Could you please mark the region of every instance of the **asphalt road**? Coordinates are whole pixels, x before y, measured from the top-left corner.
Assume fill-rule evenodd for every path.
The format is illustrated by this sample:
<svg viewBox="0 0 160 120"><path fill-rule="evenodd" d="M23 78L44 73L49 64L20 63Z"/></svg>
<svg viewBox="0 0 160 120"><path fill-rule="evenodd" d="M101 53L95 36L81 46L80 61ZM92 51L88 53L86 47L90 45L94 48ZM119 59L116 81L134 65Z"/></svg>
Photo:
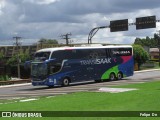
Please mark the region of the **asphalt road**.
<svg viewBox="0 0 160 120"><path fill-rule="evenodd" d="M155 80L159 80L160 82L160 70L153 70L155 71L150 71L136 72L133 76L125 78L123 80L107 82L96 83L93 81L88 81L84 83L78 83L69 85L71 86L65 87L59 87L49 88L45 86L32 86L30 83L18 85L4 86L0 86L0 99L13 99L31 97L31 98L35 97L46 96L52 96L65 94L77 92L86 91L95 91L102 87L109 87L113 86L129 84L138 83L147 82Z"/></svg>

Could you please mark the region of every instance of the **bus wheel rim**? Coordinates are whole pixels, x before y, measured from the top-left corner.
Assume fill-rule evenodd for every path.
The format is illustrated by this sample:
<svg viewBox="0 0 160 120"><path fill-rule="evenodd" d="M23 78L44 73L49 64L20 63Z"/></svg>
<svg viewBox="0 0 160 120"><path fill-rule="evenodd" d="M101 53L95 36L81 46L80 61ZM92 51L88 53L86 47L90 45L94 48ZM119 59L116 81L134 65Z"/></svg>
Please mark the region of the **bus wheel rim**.
<svg viewBox="0 0 160 120"><path fill-rule="evenodd" d="M65 78L63 82L64 85L68 85L69 83L68 79Z"/></svg>
<svg viewBox="0 0 160 120"><path fill-rule="evenodd" d="M111 72L110 79L110 80L114 80L115 79L115 75L112 73Z"/></svg>
<svg viewBox="0 0 160 120"><path fill-rule="evenodd" d="M118 73L117 77L118 75L118 79L122 79L122 74L120 73Z"/></svg>

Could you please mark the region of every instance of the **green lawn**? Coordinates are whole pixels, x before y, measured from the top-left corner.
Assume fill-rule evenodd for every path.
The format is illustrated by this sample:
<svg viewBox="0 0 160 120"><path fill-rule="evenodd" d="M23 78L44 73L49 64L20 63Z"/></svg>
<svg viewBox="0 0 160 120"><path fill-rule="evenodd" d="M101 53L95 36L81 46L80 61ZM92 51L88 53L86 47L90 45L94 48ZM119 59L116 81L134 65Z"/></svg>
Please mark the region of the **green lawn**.
<svg viewBox="0 0 160 120"><path fill-rule="evenodd" d="M117 87L124 88L137 88L138 90L120 93L104 93L96 92L82 92L65 95L55 96L57 97L45 98L40 98L39 100L27 102L16 102L5 104L0 104L0 110L3 111L160 111L160 81L155 81L157 82L152 82L137 84L132 84L123 86L119 86ZM122 120L126 119L127 120L128 118L105 118L101 117L99 118L94 118L95 119L99 119ZM132 117L134 118L129 118L130 119L147 119L145 118L139 118L141 117L136 118ZM89 119L93 119L93 118L85 117L87 118L82 118L88 120ZM55 118L58 119L67 119L65 118ZM81 119L81 118L71 118L73 119ZM157 118L153 118L158 120L158 116ZM44 118L38 118L41 119L46 119ZM152 118L146 118L149 119L154 119ZM22 119L26 119L28 118L24 118Z"/></svg>

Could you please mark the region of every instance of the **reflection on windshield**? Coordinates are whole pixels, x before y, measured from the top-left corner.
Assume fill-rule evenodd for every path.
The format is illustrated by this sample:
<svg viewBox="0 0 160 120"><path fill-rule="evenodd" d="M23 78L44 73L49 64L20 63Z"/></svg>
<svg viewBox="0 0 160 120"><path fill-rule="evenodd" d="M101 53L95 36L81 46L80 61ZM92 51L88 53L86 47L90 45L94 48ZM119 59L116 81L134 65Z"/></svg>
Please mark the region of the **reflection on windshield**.
<svg viewBox="0 0 160 120"><path fill-rule="evenodd" d="M47 64L41 63L32 63L32 74L31 72L32 76L43 76L47 75Z"/></svg>

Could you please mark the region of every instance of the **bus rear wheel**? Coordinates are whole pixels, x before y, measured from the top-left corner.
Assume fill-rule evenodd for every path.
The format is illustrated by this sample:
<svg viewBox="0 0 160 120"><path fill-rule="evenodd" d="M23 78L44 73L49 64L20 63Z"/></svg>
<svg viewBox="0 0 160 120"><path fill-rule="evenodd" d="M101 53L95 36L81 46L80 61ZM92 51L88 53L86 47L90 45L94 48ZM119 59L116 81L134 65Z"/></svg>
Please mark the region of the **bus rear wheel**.
<svg viewBox="0 0 160 120"><path fill-rule="evenodd" d="M68 78L64 78L62 82L62 86L68 86L70 81Z"/></svg>
<svg viewBox="0 0 160 120"><path fill-rule="evenodd" d="M120 71L117 75L117 79L120 80L123 78L123 75Z"/></svg>
<svg viewBox="0 0 160 120"><path fill-rule="evenodd" d="M110 73L109 80L112 81L116 79L115 74L114 73Z"/></svg>

